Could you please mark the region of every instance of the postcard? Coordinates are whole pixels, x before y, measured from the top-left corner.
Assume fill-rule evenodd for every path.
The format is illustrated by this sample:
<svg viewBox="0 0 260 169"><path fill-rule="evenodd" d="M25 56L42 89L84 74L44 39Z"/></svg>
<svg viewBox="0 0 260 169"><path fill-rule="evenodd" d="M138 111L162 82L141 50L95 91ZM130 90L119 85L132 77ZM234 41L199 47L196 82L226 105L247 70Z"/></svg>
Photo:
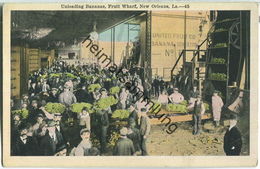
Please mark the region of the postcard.
<svg viewBox="0 0 260 169"><path fill-rule="evenodd" d="M258 62L258 4L249 2L239 3L201 3L182 2L164 3L157 2L141 3L101 3L4 3L3 8L3 102L3 165L7 167L225 167L256 166L258 155L257 151L258 81L257 74Z"/></svg>

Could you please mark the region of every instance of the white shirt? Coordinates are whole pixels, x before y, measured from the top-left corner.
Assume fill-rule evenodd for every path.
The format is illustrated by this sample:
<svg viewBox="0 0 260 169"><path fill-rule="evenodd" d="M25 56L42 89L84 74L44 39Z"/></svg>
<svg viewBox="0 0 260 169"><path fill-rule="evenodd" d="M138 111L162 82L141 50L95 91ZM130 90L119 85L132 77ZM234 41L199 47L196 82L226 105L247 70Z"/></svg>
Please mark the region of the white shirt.
<svg viewBox="0 0 260 169"><path fill-rule="evenodd" d="M54 142L56 139L56 134L54 133L49 133L49 135L53 140Z"/></svg>
<svg viewBox="0 0 260 169"><path fill-rule="evenodd" d="M125 92L121 92L120 95L120 100L121 102L125 102L127 99L127 93Z"/></svg>
<svg viewBox="0 0 260 169"><path fill-rule="evenodd" d="M235 126L234 124L233 126L231 126L229 127L229 131Z"/></svg>
<svg viewBox="0 0 260 169"><path fill-rule="evenodd" d="M60 132L60 126L58 124L56 127L59 132Z"/></svg>
<svg viewBox="0 0 260 169"><path fill-rule="evenodd" d="M92 146L91 142L89 141L84 141L82 140L75 150L75 156L84 156L85 154L85 152L86 150L91 148Z"/></svg>
<svg viewBox="0 0 260 169"><path fill-rule="evenodd" d="M213 112L221 112L222 108L224 104L220 96L212 96L212 108Z"/></svg>
<svg viewBox="0 0 260 169"><path fill-rule="evenodd" d="M21 141L25 144L26 144L27 140L27 138L24 138L20 136Z"/></svg>

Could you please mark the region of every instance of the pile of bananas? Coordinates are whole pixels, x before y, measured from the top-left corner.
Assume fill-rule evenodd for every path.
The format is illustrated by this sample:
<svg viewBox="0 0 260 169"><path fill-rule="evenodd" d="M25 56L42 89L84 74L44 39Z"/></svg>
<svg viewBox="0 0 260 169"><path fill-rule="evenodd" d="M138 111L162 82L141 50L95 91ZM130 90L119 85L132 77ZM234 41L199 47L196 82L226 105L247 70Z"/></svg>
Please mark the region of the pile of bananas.
<svg viewBox="0 0 260 169"><path fill-rule="evenodd" d="M221 64L225 64L226 60L225 62L225 59L221 58L213 58L212 63Z"/></svg>
<svg viewBox="0 0 260 169"><path fill-rule="evenodd" d="M183 113L187 113L188 111L187 107L185 105L179 104L169 104L166 106L166 110L170 112Z"/></svg>
<svg viewBox="0 0 260 169"><path fill-rule="evenodd" d="M227 75L223 73L211 73L209 76L210 79L213 80L218 80L223 81L227 80Z"/></svg>
<svg viewBox="0 0 260 169"><path fill-rule="evenodd" d="M218 48L227 47L227 43L218 43L214 45L214 48Z"/></svg>

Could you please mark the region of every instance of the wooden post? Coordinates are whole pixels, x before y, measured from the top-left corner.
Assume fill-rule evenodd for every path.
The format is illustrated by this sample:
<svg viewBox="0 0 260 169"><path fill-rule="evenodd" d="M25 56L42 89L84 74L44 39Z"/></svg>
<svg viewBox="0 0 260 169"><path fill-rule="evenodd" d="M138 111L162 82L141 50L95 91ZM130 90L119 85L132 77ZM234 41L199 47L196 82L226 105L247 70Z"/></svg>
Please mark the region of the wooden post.
<svg viewBox="0 0 260 169"><path fill-rule="evenodd" d="M186 21L187 23L186 18L186 11L184 11L184 38L183 36L184 40L184 47L183 62L183 75L185 75L185 69L186 55Z"/></svg>
<svg viewBox="0 0 260 169"><path fill-rule="evenodd" d="M201 79L199 77L198 82L199 95L202 95L201 83Z"/></svg>

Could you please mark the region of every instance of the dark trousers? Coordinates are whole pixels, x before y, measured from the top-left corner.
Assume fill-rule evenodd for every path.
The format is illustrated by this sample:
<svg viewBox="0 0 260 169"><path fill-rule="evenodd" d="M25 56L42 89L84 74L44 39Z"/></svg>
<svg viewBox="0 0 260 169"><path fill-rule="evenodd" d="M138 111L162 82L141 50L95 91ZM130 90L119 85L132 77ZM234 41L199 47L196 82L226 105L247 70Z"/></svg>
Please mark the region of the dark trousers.
<svg viewBox="0 0 260 169"><path fill-rule="evenodd" d="M193 123L194 121L193 130L193 134L195 135L200 133L201 129L201 114L193 114Z"/></svg>
<svg viewBox="0 0 260 169"><path fill-rule="evenodd" d="M159 97L160 93L160 88L155 88L155 97Z"/></svg>
<svg viewBox="0 0 260 169"><path fill-rule="evenodd" d="M107 133L108 127L106 126L102 126L101 128L100 139L101 149L101 153L105 153L106 152L107 140Z"/></svg>
<svg viewBox="0 0 260 169"><path fill-rule="evenodd" d="M143 137L142 135L141 138L141 145L142 155L144 156L148 155L146 147L146 140L148 139L144 138Z"/></svg>
<svg viewBox="0 0 260 169"><path fill-rule="evenodd" d="M229 156L240 156L240 151L236 151L238 152L226 152L226 155Z"/></svg>

